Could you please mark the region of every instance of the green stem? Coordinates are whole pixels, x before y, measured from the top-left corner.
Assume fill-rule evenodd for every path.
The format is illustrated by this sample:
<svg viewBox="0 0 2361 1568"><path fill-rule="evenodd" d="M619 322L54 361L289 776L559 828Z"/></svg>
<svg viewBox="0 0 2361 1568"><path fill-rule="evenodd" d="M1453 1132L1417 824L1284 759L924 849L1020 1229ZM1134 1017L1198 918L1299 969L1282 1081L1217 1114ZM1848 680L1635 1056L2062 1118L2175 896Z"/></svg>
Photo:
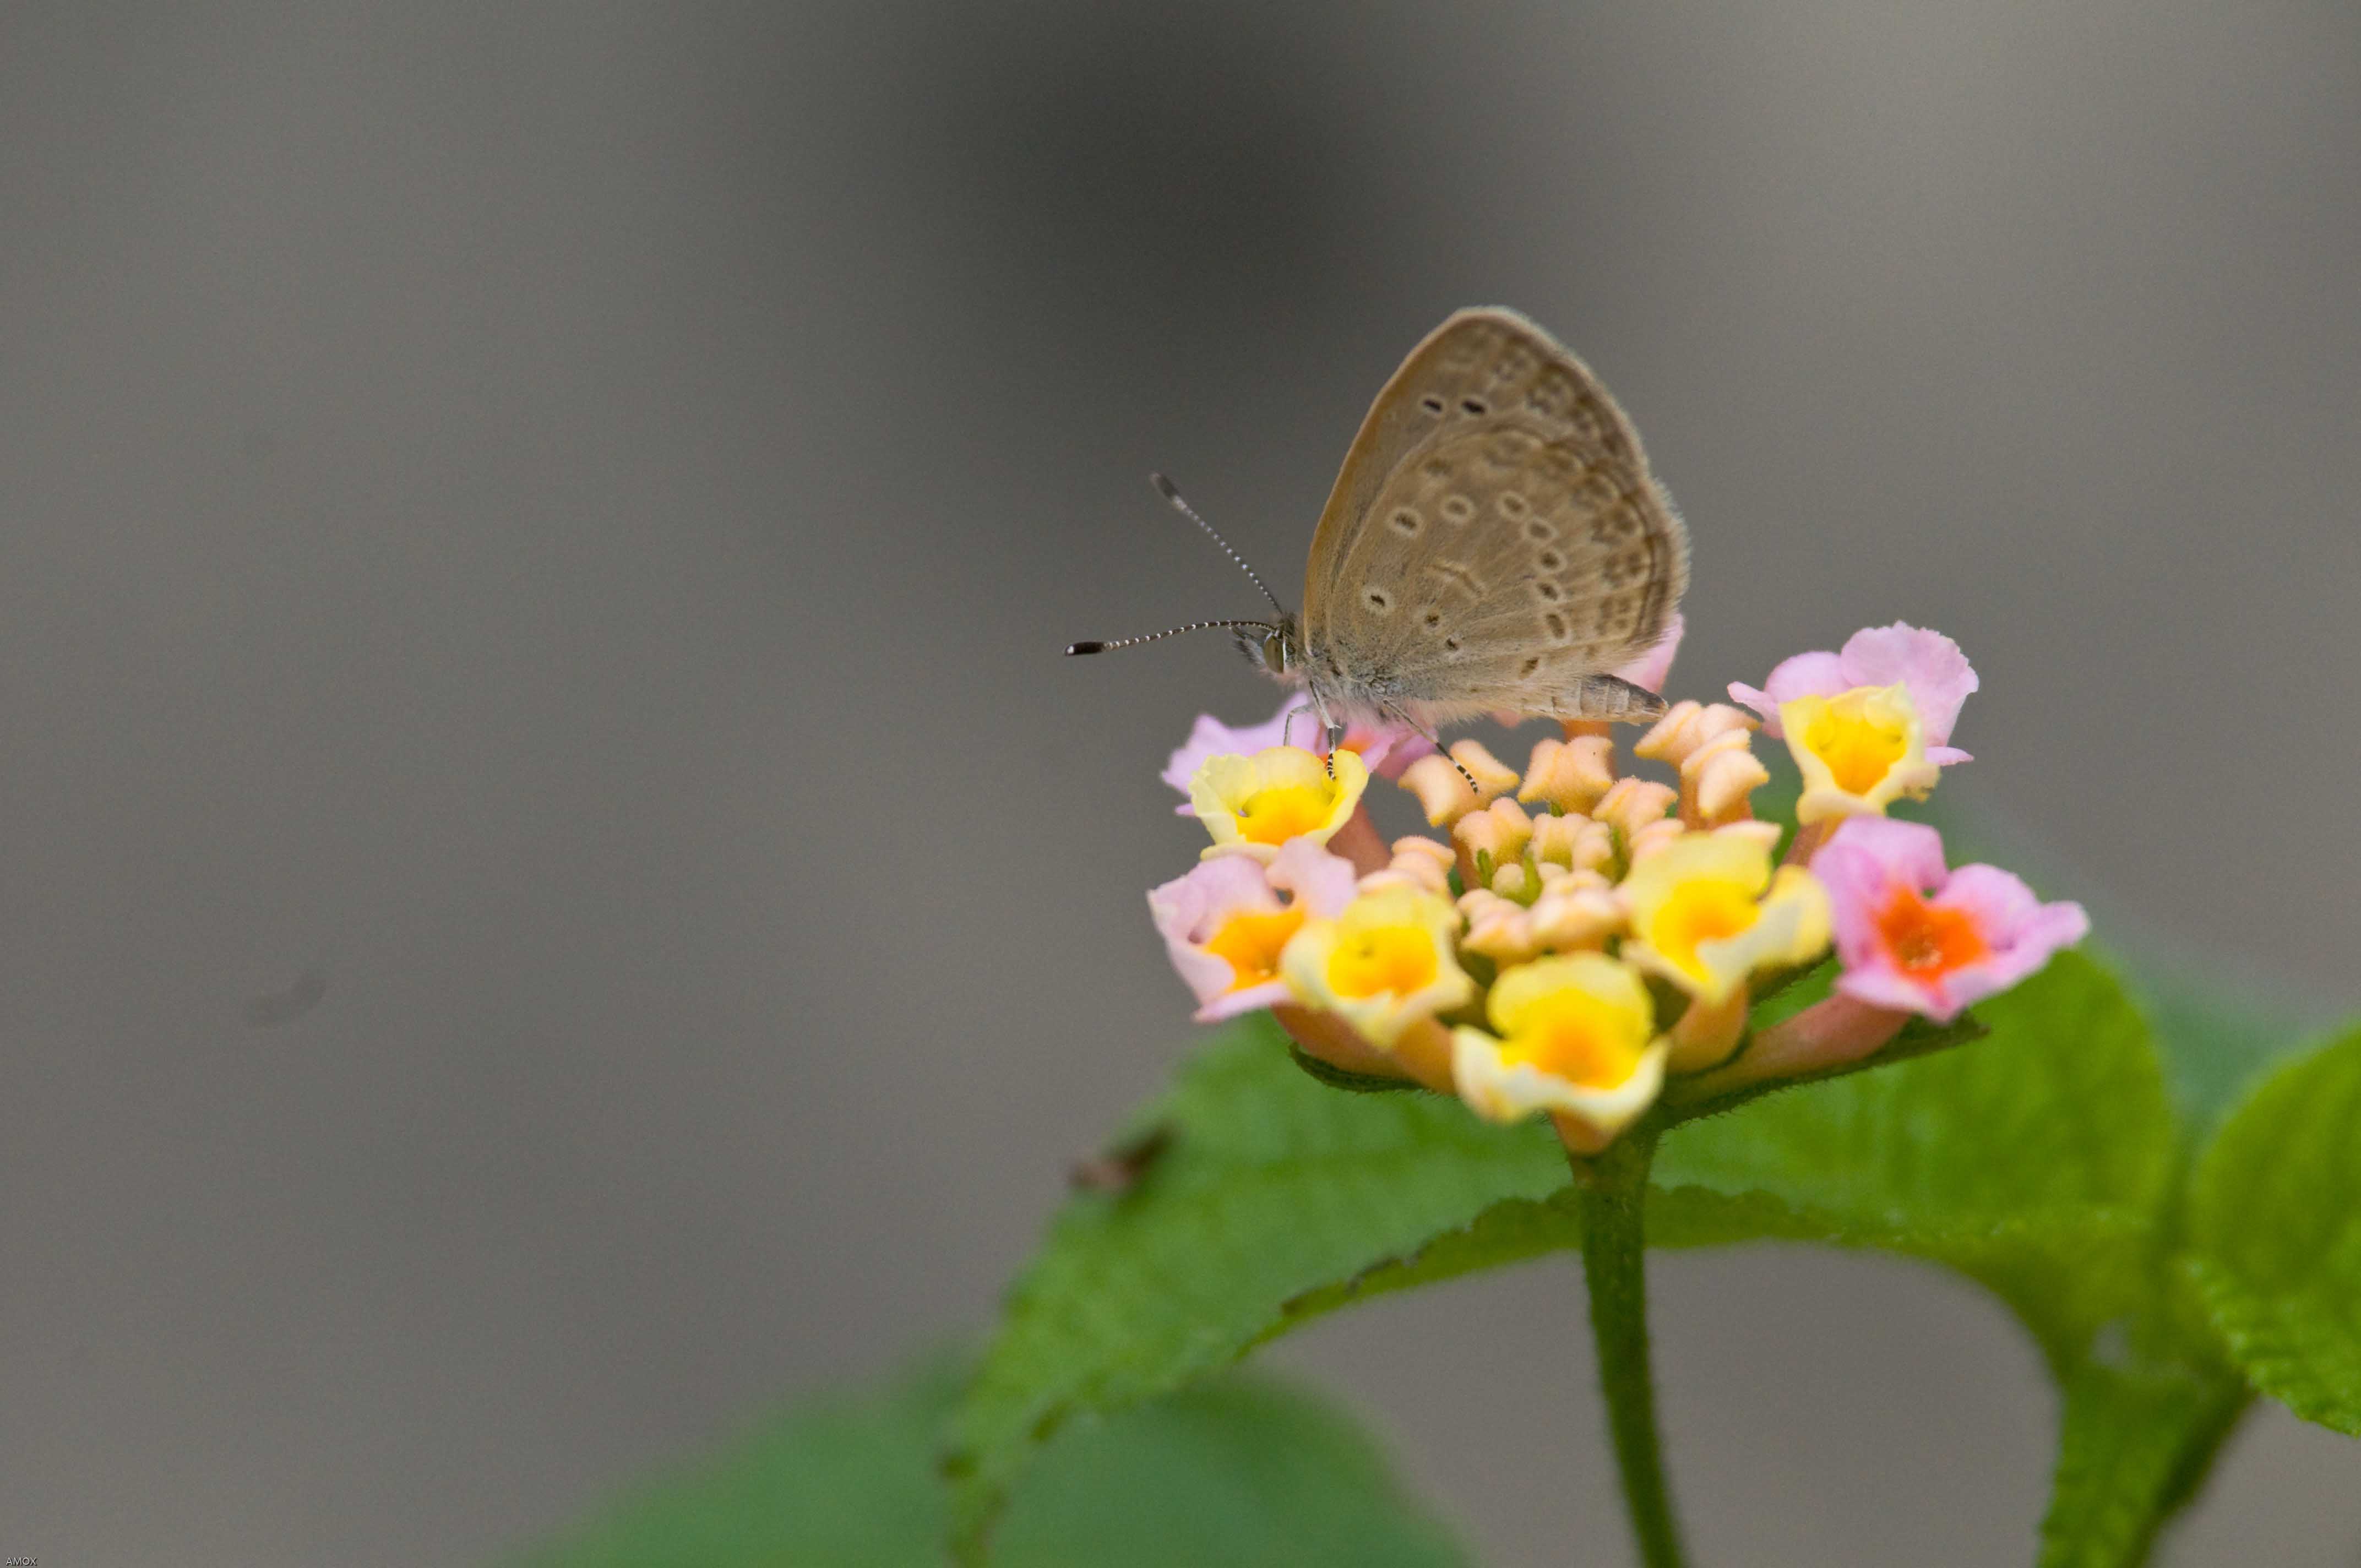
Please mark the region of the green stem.
<svg viewBox="0 0 2361 1568"><path fill-rule="evenodd" d="M1583 1258L1598 1373L1629 1518L1645 1568L1681 1568L1685 1561L1666 1480L1656 1421L1645 1307L1643 1204L1657 1129L1645 1123L1632 1128L1596 1158L1574 1161L1581 1204Z"/></svg>

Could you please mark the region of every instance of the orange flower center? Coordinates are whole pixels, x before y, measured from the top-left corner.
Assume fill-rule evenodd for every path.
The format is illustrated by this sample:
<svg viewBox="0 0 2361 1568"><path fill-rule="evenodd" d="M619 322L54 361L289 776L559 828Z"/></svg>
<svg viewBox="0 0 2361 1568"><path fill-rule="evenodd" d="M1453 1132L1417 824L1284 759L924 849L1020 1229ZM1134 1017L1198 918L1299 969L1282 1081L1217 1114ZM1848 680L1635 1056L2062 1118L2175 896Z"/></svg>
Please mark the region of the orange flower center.
<svg viewBox="0 0 2361 1568"><path fill-rule="evenodd" d="M1277 846L1324 826L1334 799L1329 792L1302 785L1279 785L1259 789L1241 802L1235 813L1239 832L1250 843Z"/></svg>
<svg viewBox="0 0 2361 1568"><path fill-rule="evenodd" d="M1928 905L1913 888L1900 889L1877 919L1881 940L1897 966L1911 976L1929 978L1939 976L1986 957L1991 949L1966 912Z"/></svg>
<svg viewBox="0 0 2361 1568"><path fill-rule="evenodd" d="M1291 907L1275 911L1243 913L1233 916L1203 945L1208 952L1230 964L1235 977L1229 990L1238 991L1277 980L1279 952L1303 923L1304 916L1301 909Z"/></svg>
<svg viewBox="0 0 2361 1568"><path fill-rule="evenodd" d="M1329 962L1330 988L1339 996L1358 1001L1384 992L1408 997L1434 983L1439 972L1433 938L1425 929L1413 926L1390 926L1346 935L1339 944Z"/></svg>

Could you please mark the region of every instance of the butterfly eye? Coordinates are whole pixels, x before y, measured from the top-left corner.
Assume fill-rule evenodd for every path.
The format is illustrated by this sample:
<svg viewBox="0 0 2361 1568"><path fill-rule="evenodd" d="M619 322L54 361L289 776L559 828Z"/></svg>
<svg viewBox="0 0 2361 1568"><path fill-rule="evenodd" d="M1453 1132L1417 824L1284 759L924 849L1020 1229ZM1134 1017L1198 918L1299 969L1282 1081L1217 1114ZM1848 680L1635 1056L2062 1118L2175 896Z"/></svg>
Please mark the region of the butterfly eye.
<svg viewBox="0 0 2361 1568"><path fill-rule="evenodd" d="M1286 673L1288 666L1287 650L1283 637L1276 632L1265 638L1263 644L1263 658L1268 669L1274 674L1281 674Z"/></svg>

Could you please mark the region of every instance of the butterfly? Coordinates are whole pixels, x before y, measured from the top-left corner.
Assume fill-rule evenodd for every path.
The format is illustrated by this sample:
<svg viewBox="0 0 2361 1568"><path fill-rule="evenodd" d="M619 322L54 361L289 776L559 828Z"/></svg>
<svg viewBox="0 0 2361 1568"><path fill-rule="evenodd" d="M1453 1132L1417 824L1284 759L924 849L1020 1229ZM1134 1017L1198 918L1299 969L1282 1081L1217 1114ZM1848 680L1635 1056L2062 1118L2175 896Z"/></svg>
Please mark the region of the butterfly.
<svg viewBox="0 0 2361 1568"><path fill-rule="evenodd" d="M1649 467L1636 433L1617 401L1577 358L1520 313L1488 306L1457 311L1418 345L1380 391L1351 444L1312 541L1301 617L1290 613L1241 556L1158 475L1158 488L1232 557L1272 603L1275 620L1213 620L1122 641L1073 642L1069 654L1093 653L1207 628L1227 628L1249 658L1280 682L1301 686L1333 750L1348 722L1399 722L1433 740L1433 727L1483 713L1576 719L1648 719L1665 711L1661 697L1610 673L1642 656L1667 632L1688 579L1687 532Z"/></svg>

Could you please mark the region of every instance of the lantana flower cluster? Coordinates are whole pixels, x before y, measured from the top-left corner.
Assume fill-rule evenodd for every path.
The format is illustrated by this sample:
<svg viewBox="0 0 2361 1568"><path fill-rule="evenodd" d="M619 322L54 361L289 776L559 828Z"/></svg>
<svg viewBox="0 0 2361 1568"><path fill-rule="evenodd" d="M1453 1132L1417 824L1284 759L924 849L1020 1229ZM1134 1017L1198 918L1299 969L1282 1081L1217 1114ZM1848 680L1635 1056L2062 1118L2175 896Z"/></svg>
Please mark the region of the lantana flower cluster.
<svg viewBox="0 0 2361 1568"><path fill-rule="evenodd" d="M1446 756L1407 728L1359 727L1328 758L1287 743L1288 711L1244 730L1202 717L1164 774L1209 836L1197 867L1149 894L1150 912L1205 1021L1268 1007L1305 1054L1345 1074L1407 1080L1461 1097L1477 1114L1504 1123L1546 1113L1576 1154L1598 1153L1683 1080L1712 1093L1842 1068L1879 1052L1916 1016L1942 1022L2029 975L2088 930L2079 905L2040 902L2018 877L1991 865L1949 866L1937 829L1886 815L1894 802L1925 797L1946 768L1971 760L1949 741L1977 674L1950 638L1898 623L1782 662L1760 688L1731 684L1730 703L1677 702L1631 749L1676 783L1625 772L1605 724L1569 723L1513 768L1473 739L1453 742ZM1757 736L1784 742L1804 780L1793 828L1754 817L1752 795L1770 775L1752 750ZM1838 971L1828 997L1767 1028L1749 1031L1754 1002L1833 955ZM1383 842L1367 808L1373 780L1408 791L1437 833ZM1670 642L1625 675L1656 689L1671 663Z"/></svg>

